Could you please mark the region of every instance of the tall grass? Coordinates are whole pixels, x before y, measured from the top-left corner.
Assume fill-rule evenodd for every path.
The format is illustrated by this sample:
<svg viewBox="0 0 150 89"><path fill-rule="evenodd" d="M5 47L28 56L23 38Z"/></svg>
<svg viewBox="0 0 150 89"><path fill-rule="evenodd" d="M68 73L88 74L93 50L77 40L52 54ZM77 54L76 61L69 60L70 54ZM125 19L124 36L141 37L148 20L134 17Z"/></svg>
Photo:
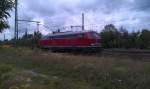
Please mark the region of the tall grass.
<svg viewBox="0 0 150 89"><path fill-rule="evenodd" d="M18 49L10 48L1 48L0 51L0 81L1 83L0 88L3 89L11 89L9 88L16 89L70 89L149 89L150 87L150 62L139 61L128 57L122 57L100 56L88 56L58 53L56 53L44 52L37 49L33 50L31 50L27 48L16 48Z"/></svg>

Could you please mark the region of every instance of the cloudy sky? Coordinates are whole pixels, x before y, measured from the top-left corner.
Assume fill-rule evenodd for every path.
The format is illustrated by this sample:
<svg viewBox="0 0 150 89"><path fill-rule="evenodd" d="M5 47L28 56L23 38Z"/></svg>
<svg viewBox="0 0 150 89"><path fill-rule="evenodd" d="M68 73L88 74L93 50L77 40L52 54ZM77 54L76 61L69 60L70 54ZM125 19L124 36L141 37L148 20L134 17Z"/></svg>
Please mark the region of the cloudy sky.
<svg viewBox="0 0 150 89"><path fill-rule="evenodd" d="M129 30L130 31L135 31L144 28L150 28L150 0L18 0L19 2L19 19L33 20L40 21L42 25L40 25L40 31L44 34L48 34L52 29L56 29L56 27L60 27L61 28L65 26L67 30L69 30L69 26L73 25L73 26L77 25L81 25L81 14L85 12L85 25L86 29L101 31L106 24L110 24L111 23L115 25L117 27L123 26ZM19 29L20 34L24 33L25 29L27 29L31 32L36 29L36 25L35 23L31 23L19 22ZM12 16L9 20L9 21L11 28L3 32L5 33L7 38L9 39L13 37L14 30L14 12L11 12ZM0 38L2 39L2 33Z"/></svg>

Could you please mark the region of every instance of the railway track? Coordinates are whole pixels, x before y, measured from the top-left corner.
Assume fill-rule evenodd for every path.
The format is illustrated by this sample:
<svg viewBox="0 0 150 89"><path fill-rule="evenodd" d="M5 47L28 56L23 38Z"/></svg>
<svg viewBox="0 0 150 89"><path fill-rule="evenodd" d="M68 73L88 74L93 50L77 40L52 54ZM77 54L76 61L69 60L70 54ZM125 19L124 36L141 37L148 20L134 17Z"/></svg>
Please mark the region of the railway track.
<svg viewBox="0 0 150 89"><path fill-rule="evenodd" d="M88 52L90 53L84 52L55 52L58 53L68 54L71 55L69 54L73 55L71 54L76 55L91 56L96 56L100 57L103 56L107 57L107 56L111 57L115 57L119 58L117 57L121 58L124 57L122 58L126 57L130 57L132 59L144 60L148 61L146 60L150 61L150 50L129 50L115 49L104 49L100 52L96 52L98 53L92 52L94 53Z"/></svg>
<svg viewBox="0 0 150 89"><path fill-rule="evenodd" d="M139 60L150 61L150 50L127 50L113 49L104 49L101 54L103 56L107 56L120 57L120 58L125 57L130 57L132 59L137 60L135 59Z"/></svg>
<svg viewBox="0 0 150 89"><path fill-rule="evenodd" d="M111 53L115 54L113 53L126 54L149 54L150 56L150 50L127 50L113 49L105 49L104 48L103 53Z"/></svg>

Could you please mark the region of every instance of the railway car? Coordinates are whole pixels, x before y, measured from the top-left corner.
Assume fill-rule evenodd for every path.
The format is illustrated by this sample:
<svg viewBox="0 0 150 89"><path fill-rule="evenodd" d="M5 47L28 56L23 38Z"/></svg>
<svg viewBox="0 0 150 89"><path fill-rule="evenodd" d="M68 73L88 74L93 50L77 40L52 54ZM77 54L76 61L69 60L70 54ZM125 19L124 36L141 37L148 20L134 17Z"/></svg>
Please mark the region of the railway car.
<svg viewBox="0 0 150 89"><path fill-rule="evenodd" d="M49 35L45 36L40 40L39 45L40 47L45 49L49 49L53 51L89 51L93 52L93 51L97 52L95 51L100 51L101 49L101 39L98 33L94 31L81 31L79 32L70 32L56 33Z"/></svg>

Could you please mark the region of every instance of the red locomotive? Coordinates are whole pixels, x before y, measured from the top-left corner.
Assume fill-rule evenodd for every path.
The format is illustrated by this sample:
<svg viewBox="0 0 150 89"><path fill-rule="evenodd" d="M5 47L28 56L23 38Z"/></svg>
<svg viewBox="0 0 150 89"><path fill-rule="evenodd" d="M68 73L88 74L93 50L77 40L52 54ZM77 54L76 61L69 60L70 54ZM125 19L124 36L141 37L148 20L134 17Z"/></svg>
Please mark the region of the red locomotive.
<svg viewBox="0 0 150 89"><path fill-rule="evenodd" d="M100 51L101 47L101 39L98 33L94 31L81 31L79 32L72 32L56 33L46 36L45 36L40 40L39 44L41 48L44 48L49 49L53 51L67 51L65 50L70 51Z"/></svg>

